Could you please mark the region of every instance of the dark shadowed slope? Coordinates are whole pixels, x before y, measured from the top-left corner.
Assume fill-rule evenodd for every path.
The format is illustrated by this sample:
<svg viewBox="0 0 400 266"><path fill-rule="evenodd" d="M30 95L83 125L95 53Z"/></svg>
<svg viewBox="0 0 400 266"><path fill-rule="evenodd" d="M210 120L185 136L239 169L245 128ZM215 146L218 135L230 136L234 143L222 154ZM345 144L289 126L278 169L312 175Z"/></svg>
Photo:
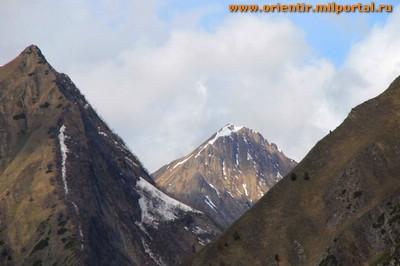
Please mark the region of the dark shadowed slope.
<svg viewBox="0 0 400 266"><path fill-rule="evenodd" d="M99 117L67 76L56 72L46 61L37 46L29 46L15 60L0 68L0 265L177 265L213 237L219 231L203 214L167 196L156 188L153 181L137 159L126 147L121 139L113 133Z"/></svg>
<svg viewBox="0 0 400 266"><path fill-rule="evenodd" d="M344 122L334 131L319 142L289 175L275 186L249 211L236 222L217 240L201 251L193 261L193 265L384 265L400 265L400 260L400 142L400 80L398 77L383 94L354 108Z"/></svg>

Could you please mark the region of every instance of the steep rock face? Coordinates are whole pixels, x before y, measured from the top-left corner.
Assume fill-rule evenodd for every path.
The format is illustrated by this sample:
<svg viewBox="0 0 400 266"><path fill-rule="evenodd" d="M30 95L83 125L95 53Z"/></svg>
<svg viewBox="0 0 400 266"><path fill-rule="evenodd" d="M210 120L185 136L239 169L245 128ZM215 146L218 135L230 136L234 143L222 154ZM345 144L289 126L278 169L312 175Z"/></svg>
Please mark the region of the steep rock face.
<svg viewBox="0 0 400 266"><path fill-rule="evenodd" d="M278 149L276 145L265 140L261 134L248 128L228 124L213 135L190 154L163 167L157 171L153 175L158 186L168 194L191 206L206 213L221 226L225 228L247 210L287 173L297 164L287 157Z"/></svg>
<svg viewBox="0 0 400 266"><path fill-rule="evenodd" d="M56 72L47 62L37 46L30 46L11 62L0 68L0 265L176 265L182 262L218 233L219 229L202 213L171 198L156 188L154 182L138 160L126 147L123 142L99 117L67 76Z"/></svg>
<svg viewBox="0 0 400 266"><path fill-rule="evenodd" d="M400 223L399 217L400 200L400 78L397 78L383 94L354 108L342 124L318 143L290 174L275 186L249 211L245 214L217 240L202 250L194 260L193 265L399 265Z"/></svg>

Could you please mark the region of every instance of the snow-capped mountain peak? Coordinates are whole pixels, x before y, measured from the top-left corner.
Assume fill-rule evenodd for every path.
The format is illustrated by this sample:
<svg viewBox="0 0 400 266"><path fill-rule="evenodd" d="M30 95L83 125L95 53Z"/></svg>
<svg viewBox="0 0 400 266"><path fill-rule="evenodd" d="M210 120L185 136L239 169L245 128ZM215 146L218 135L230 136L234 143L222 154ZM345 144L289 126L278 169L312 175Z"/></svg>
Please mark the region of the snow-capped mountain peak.
<svg viewBox="0 0 400 266"><path fill-rule="evenodd" d="M228 124L215 133L201 145L189 154L163 167L153 174L157 184L166 193L195 208L204 212L214 219L217 223L223 227L227 226L248 209L288 172L297 164L278 150L276 145L269 142L259 133L246 127Z"/></svg>
<svg viewBox="0 0 400 266"><path fill-rule="evenodd" d="M216 132L214 137L208 141L208 144L212 145L218 138L223 137L231 136L233 134L231 133L236 133L242 129L243 128L245 127L241 126L237 126L229 123L222 128Z"/></svg>

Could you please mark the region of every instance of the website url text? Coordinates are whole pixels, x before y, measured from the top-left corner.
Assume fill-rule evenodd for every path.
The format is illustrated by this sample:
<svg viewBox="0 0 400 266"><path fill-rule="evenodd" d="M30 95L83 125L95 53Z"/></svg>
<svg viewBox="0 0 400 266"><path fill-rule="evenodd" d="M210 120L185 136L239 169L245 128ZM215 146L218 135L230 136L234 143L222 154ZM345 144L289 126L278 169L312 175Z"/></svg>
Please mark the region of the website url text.
<svg viewBox="0 0 400 266"><path fill-rule="evenodd" d="M333 13L337 14L346 13L353 13L357 12L362 13L389 13L393 12L393 6L389 4L376 4L372 2L368 4L359 3L351 4L338 4L334 2L322 4L315 4L315 5L304 3L282 4L278 3L274 4L256 5L236 4L232 4L227 7L231 13L274 13Z"/></svg>

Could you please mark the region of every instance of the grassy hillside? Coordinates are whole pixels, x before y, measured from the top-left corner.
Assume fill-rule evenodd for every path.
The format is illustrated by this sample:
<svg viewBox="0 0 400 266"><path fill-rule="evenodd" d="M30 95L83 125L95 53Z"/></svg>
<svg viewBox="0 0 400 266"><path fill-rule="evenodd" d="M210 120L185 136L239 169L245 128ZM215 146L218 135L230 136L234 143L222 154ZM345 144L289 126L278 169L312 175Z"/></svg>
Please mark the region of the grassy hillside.
<svg viewBox="0 0 400 266"><path fill-rule="evenodd" d="M393 207L392 211L387 207L388 201L393 206L400 204L399 197L400 179L400 80L398 77L383 94L356 107L339 127L320 141L315 146L291 173L269 191L257 204L232 226L216 241L201 251L193 260L193 265L363 265L371 263L379 263L380 259L390 261L398 247L399 235L397 228L398 219L394 218L399 210ZM374 220L383 212L391 213L384 218L385 230ZM392 219L389 225L388 220Z"/></svg>

